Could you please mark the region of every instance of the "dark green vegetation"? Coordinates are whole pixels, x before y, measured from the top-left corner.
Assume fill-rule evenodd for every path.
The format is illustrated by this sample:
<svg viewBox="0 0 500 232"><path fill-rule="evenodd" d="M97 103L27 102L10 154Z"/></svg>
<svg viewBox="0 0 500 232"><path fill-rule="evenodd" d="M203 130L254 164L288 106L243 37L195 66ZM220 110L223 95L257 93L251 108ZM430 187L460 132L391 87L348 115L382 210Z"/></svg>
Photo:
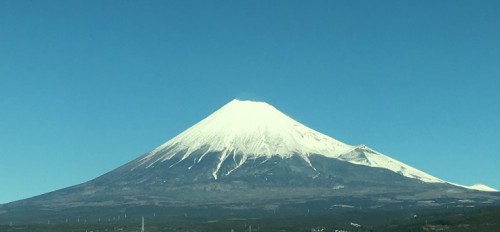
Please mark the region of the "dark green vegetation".
<svg viewBox="0 0 500 232"><path fill-rule="evenodd" d="M382 231L450 231L459 232L464 231L500 231L500 207L473 208L450 209L442 210L421 210L416 218L409 220L405 220L398 223L392 223L388 225L381 226Z"/></svg>
<svg viewBox="0 0 500 232"><path fill-rule="evenodd" d="M260 216L256 215L245 217L233 217L229 216L217 217L198 217L186 215L182 216L163 216L159 213L144 215L146 223L145 228L146 232L167 231L245 231L263 232L272 231L500 231L500 207L457 207L453 208L415 208L378 210L370 209L353 209L345 208L319 213L304 213L300 215L283 215L272 213ZM8 225L0 225L0 231L4 232L25 231L42 232L75 231L140 231L141 223L141 216L131 214L126 217L122 212L121 216L103 219L99 221L83 219L73 218L62 221L48 221L42 224Z"/></svg>

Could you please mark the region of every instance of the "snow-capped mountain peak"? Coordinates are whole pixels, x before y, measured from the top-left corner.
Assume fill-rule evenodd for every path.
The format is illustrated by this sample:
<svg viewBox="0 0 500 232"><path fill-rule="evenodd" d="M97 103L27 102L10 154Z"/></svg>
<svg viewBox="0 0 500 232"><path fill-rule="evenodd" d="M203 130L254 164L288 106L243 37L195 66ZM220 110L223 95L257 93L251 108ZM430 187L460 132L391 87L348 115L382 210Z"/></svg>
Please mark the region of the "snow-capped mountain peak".
<svg viewBox="0 0 500 232"><path fill-rule="evenodd" d="M236 164L234 171L249 159L254 159L260 157L269 158L276 156L283 158L289 158L296 155L301 157L312 169L316 170L309 160L309 156L314 154L362 165L387 169L404 176L427 182L445 182L439 179L375 151L363 145L359 146L348 145L312 129L296 121L265 102L243 101L235 99L193 126L145 155L138 160L136 167L140 166L149 168L159 162L163 162L181 154L182 156L177 163L181 162L196 152L198 156L194 163L199 163L206 155L212 152L218 153L218 164L213 170L212 175L216 180L219 176L219 170L223 162L231 156Z"/></svg>
<svg viewBox="0 0 500 232"><path fill-rule="evenodd" d="M243 101L234 99L206 118L152 151L144 157L143 161L154 159L158 161L169 159L173 154L188 149L184 156L188 157L191 153L204 147L208 147L207 152L214 151L241 155L245 157L265 156L270 157L276 155L284 157L289 157L295 154L320 154L330 157L336 157L340 154L353 150L355 147L343 143L305 126L289 117L265 102ZM162 153L166 148L170 149L168 153Z"/></svg>

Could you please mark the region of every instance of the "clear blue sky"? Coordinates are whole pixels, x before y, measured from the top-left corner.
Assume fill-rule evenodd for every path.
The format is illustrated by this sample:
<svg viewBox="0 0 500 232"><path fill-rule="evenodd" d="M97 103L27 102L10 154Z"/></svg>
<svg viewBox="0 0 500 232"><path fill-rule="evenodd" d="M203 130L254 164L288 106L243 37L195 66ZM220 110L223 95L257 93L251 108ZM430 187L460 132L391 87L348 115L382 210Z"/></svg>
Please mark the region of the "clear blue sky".
<svg viewBox="0 0 500 232"><path fill-rule="evenodd" d="M149 151L203 118L234 98L266 101L306 125L349 144L365 144L392 157L445 180L468 185L480 182L500 190L500 152L498 148L500 131L500 1L461 1L457 0L427 1L216 1L20 1L0 1L0 203L26 198L93 179Z"/></svg>

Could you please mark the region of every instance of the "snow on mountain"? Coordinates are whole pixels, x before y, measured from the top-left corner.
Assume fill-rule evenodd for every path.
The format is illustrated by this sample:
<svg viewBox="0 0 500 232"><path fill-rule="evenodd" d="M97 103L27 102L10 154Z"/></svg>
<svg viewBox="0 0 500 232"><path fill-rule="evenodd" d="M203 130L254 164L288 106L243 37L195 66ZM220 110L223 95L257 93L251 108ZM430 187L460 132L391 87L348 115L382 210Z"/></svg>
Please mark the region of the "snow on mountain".
<svg viewBox="0 0 500 232"><path fill-rule="evenodd" d="M483 184L475 184L471 186L466 186L458 184L453 183L449 183L460 187L461 187L474 190L490 192L497 192L499 191L495 189L490 187Z"/></svg>
<svg viewBox="0 0 500 232"><path fill-rule="evenodd" d="M388 169L407 177L418 179L425 182L436 182L443 183L446 182L426 173L412 167L374 150L364 145L360 145L354 150L352 152L340 155L338 158L352 163L363 165ZM358 156L362 155L361 160Z"/></svg>
<svg viewBox="0 0 500 232"><path fill-rule="evenodd" d="M488 186L481 184L475 184L471 186L468 187L471 189L479 190L482 191L497 192L499 191Z"/></svg>
<svg viewBox="0 0 500 232"><path fill-rule="evenodd" d="M359 146L348 145L307 127L284 114L269 104L261 102L233 100L218 110L180 134L148 153L139 160L137 167L142 166L150 167L159 162L165 161L180 153L184 154L179 162L190 156L193 152L201 150L205 153L196 160L200 162L209 152L221 152L219 162L212 174L214 179L218 179L218 172L222 163L229 158L236 160L234 156L241 156L236 168L242 165L249 158L280 156L282 159L297 155L301 157L315 170L309 159L309 155L316 154L357 164L388 169L404 176L427 182L445 182L439 179L375 151L363 145Z"/></svg>

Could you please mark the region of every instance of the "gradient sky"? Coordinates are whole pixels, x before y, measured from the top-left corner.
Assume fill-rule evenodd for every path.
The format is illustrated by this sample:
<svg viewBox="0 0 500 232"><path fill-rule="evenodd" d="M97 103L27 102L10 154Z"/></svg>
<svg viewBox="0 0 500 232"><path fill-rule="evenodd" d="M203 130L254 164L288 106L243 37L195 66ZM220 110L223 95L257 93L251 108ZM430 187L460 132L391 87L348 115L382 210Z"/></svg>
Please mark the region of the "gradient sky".
<svg viewBox="0 0 500 232"><path fill-rule="evenodd" d="M467 185L481 183L500 189L500 152L498 148L500 133L500 1L461 1L457 0L425 1L253 1L31 1L0 1L0 203L22 199L87 181L105 173L151 150L205 117L234 98L266 101L302 123L348 144L363 144L444 180Z"/></svg>

